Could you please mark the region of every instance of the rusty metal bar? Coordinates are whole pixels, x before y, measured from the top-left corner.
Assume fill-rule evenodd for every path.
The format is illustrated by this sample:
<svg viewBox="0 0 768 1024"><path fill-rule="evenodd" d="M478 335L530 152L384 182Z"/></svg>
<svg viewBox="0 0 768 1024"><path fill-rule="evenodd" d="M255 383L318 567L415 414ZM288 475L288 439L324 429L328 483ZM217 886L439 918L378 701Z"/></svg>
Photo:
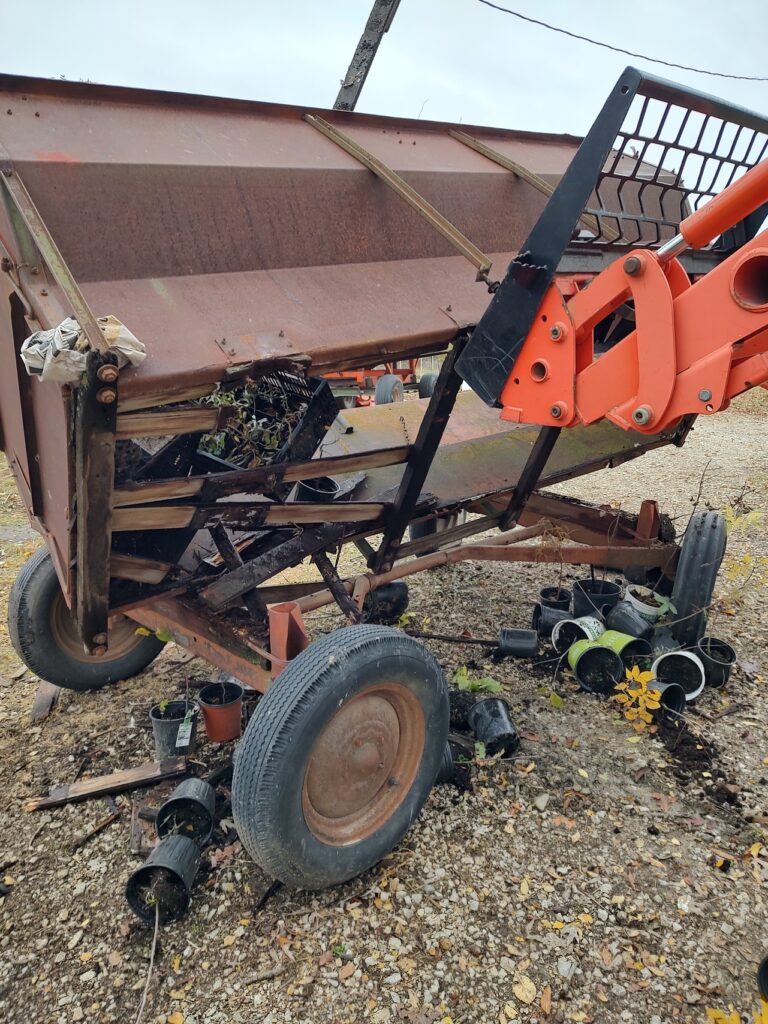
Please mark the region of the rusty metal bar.
<svg viewBox="0 0 768 1024"><path fill-rule="evenodd" d="M96 319L24 184L12 164L8 153L0 143L0 178L13 201L49 270L71 305L74 316L93 350L104 355L110 350Z"/></svg>
<svg viewBox="0 0 768 1024"><path fill-rule="evenodd" d="M304 120L310 124L374 173L459 251L468 260L477 268L477 280L485 280L492 265L490 258L461 233L457 228L393 170L339 129L315 114L305 113Z"/></svg>
<svg viewBox="0 0 768 1024"><path fill-rule="evenodd" d="M554 193L554 186L550 184L543 178L525 167L521 164L461 130L449 129L448 134L453 138L500 166L511 172L534 187L543 195L548 198ZM609 241L616 241L621 237L619 232L605 225L601 227L596 217L585 213L579 219L583 225L597 236L601 234Z"/></svg>

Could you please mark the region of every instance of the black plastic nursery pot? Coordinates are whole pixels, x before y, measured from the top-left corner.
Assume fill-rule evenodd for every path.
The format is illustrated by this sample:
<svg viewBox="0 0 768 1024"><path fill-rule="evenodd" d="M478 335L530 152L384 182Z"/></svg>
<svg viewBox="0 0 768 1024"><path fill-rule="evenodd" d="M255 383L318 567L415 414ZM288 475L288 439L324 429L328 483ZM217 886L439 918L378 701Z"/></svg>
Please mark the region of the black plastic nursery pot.
<svg viewBox="0 0 768 1024"><path fill-rule="evenodd" d="M510 717L508 705L499 698L489 697L478 700L468 712L468 723L477 740L484 744L487 754L493 756L501 752L504 757L510 757L519 747L520 739L515 726Z"/></svg>
<svg viewBox="0 0 768 1024"><path fill-rule="evenodd" d="M656 681L652 684L652 688L658 689L660 693L660 702L659 716L665 725L671 725L684 713L687 701L685 691L678 683L661 683Z"/></svg>
<svg viewBox="0 0 768 1024"><path fill-rule="evenodd" d="M626 600L619 600L610 610L606 618L606 625L608 629L627 634L637 638L648 639L653 631L653 624L643 617L632 604Z"/></svg>
<svg viewBox="0 0 768 1024"><path fill-rule="evenodd" d="M573 613L575 617L598 614L605 616L620 600L622 592L621 586L617 583L606 580L588 578L583 580L577 580L573 586Z"/></svg>
<svg viewBox="0 0 768 1024"><path fill-rule="evenodd" d="M552 633L552 642L555 649L558 653L563 654L569 650L573 644L581 640L595 641L605 630L605 625L602 619L596 616L583 616L576 619L572 618L564 619L555 626Z"/></svg>
<svg viewBox="0 0 768 1024"><path fill-rule="evenodd" d="M153 922L157 913L162 924L181 918L189 905L191 889L201 860L200 848L194 840L180 835L170 835L160 841L143 864L130 875L126 889L126 897L131 908L142 921Z"/></svg>
<svg viewBox="0 0 768 1024"><path fill-rule="evenodd" d="M759 993L762 999L768 1001L768 956L765 956L759 965L757 975L757 984Z"/></svg>
<svg viewBox="0 0 768 1024"><path fill-rule="evenodd" d="M534 657L538 652L538 632L534 629L510 628L501 628L499 638L498 653L503 656L522 657Z"/></svg>
<svg viewBox="0 0 768 1024"><path fill-rule="evenodd" d="M570 612L566 609L555 608L539 602L533 606L532 621L532 628L537 632L539 636L551 636L552 630L558 622L563 621L570 618Z"/></svg>
<svg viewBox="0 0 768 1024"><path fill-rule="evenodd" d="M296 496L297 500L303 502L322 503L333 502L340 490L340 484L331 477L324 476L300 482L297 487Z"/></svg>
<svg viewBox="0 0 768 1024"><path fill-rule="evenodd" d="M189 755L194 752L198 714L198 709L191 701L175 700L153 706L149 713L153 731L154 743L157 760ZM191 729L186 742L178 743L180 727L191 710Z"/></svg>
<svg viewBox="0 0 768 1024"><path fill-rule="evenodd" d="M730 676L731 670L736 658L736 651L726 642L714 637L704 637L699 640L696 649L696 653L704 665L706 684L714 688L721 688L725 686Z"/></svg>
<svg viewBox="0 0 768 1024"><path fill-rule="evenodd" d="M571 590L551 586L540 589L539 600L540 605L567 611L570 609L571 597Z"/></svg>
<svg viewBox="0 0 768 1024"><path fill-rule="evenodd" d="M205 843L211 835L215 820L215 790L209 783L201 779L191 778L181 782L166 801L161 805L156 818L156 828L158 836L162 839L169 835L183 835L201 844Z"/></svg>
<svg viewBox="0 0 768 1024"><path fill-rule="evenodd" d="M661 627L654 630L649 639L652 654L654 659L663 654L681 649L681 645L675 638L670 628Z"/></svg>

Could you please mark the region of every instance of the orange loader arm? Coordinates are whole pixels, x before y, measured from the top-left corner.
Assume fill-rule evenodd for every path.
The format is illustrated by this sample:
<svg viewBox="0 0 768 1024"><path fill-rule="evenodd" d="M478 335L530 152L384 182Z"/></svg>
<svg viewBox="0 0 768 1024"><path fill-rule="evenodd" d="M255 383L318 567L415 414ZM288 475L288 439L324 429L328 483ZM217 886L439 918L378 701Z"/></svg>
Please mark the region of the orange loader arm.
<svg viewBox="0 0 768 1024"><path fill-rule="evenodd" d="M768 158L680 223L679 234L656 250L635 249L606 268L571 298L563 295L555 282L551 283L500 395L503 419L558 427L592 423L605 417L623 428L653 434L667 429L688 414L710 414L725 409L733 397L768 382L768 229L761 232L704 276L692 281L677 258L686 248L701 249L768 201ZM635 330L600 357L595 355L595 328L631 300L634 304Z"/></svg>

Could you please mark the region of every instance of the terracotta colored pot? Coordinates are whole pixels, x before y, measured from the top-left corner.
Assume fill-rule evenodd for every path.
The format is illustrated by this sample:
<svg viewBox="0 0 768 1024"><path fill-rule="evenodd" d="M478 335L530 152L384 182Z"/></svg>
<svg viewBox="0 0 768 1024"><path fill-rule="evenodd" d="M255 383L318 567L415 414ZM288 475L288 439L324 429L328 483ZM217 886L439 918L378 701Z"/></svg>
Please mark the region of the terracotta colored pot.
<svg viewBox="0 0 768 1024"><path fill-rule="evenodd" d="M241 735L242 725L242 706L244 689L240 684L232 680L208 684L200 690L199 701L208 738L214 742L226 742L236 739Z"/></svg>

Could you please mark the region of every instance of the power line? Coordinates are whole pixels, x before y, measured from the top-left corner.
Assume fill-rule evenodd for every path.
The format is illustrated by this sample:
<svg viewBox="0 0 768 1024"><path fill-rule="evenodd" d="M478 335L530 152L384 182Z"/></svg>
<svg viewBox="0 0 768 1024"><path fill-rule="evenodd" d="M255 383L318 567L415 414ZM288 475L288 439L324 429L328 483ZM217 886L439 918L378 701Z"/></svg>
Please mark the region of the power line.
<svg viewBox="0 0 768 1024"><path fill-rule="evenodd" d="M488 0L477 0L482 4L501 12L511 15L521 20L596 46L631 57L658 64L699 74L728 79L745 81L768 82L768 77L737 75L697 68L651 57L587 37L553 25L499 5Z"/></svg>

